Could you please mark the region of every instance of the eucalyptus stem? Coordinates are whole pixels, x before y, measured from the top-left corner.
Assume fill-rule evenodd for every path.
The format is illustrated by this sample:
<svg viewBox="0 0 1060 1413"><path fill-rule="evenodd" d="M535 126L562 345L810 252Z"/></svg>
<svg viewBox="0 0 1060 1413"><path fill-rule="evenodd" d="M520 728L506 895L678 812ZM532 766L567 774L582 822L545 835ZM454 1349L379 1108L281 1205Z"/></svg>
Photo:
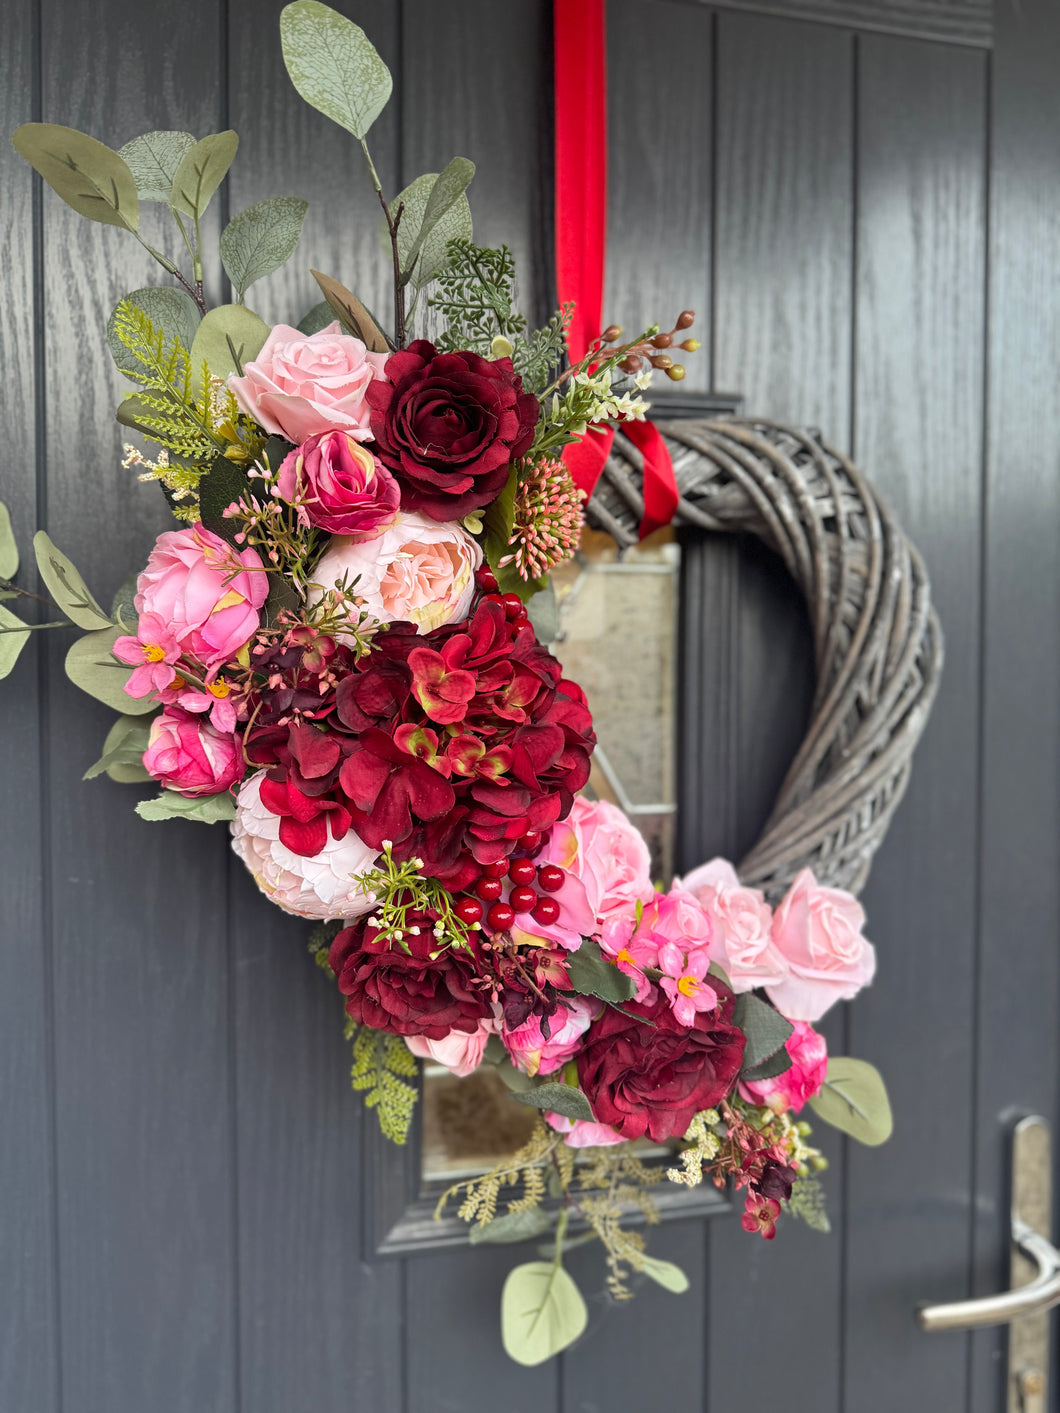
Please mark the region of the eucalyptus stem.
<svg viewBox="0 0 1060 1413"><path fill-rule="evenodd" d="M34 631L45 629L75 626L66 620L62 620L40 624L31 624L27 623L9 627L0 627L0 634Z"/></svg>
<svg viewBox="0 0 1060 1413"><path fill-rule="evenodd" d="M399 204L397 211L393 217L383 192L382 185L365 139L361 137L360 144L367 163L371 180L382 207L392 248L394 293L395 346L402 350L406 343L406 320L404 294L401 279L400 259L397 244L397 233L404 209L403 203Z"/></svg>
<svg viewBox="0 0 1060 1413"><path fill-rule="evenodd" d="M562 1257L563 1245L570 1217L570 1209L567 1205L561 1209L557 1224L555 1236L555 1253L553 1261L554 1267L558 1268L562 1266Z"/></svg>

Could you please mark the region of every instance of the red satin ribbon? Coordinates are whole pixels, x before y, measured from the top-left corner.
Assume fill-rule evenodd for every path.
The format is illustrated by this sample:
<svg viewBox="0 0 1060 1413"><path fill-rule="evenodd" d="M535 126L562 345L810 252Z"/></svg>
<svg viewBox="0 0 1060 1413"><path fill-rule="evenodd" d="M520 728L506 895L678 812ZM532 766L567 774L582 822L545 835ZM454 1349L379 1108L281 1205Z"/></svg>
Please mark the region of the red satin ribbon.
<svg viewBox="0 0 1060 1413"><path fill-rule="evenodd" d="M572 360L581 358L601 332L607 207L607 125L605 0L554 0L555 206L555 255L557 288L560 304L572 301L577 305L568 336ZM644 456L644 512L639 531L640 539L671 520L679 500L671 458L659 432L651 423L623 423L623 430ZM591 496L611 449L615 430L610 423L591 426L581 441L565 448L564 461L578 486Z"/></svg>

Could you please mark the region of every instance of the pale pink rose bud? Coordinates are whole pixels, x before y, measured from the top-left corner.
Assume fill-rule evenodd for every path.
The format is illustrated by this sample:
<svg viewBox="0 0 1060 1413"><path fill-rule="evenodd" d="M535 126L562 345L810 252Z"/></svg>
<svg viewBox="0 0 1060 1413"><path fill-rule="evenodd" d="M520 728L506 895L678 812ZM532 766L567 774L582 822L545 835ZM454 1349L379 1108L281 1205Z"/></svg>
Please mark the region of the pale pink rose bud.
<svg viewBox="0 0 1060 1413"><path fill-rule="evenodd" d="M866 915L854 896L846 891L818 886L811 869L801 871L774 914L771 940L789 968L786 976L777 984L766 986L767 995L781 1013L790 1020L816 1021L837 1001L851 998L873 979L876 964L875 949L861 934Z"/></svg>
<svg viewBox="0 0 1060 1413"><path fill-rule="evenodd" d="M433 1040L420 1036L406 1036L405 1041L410 1051L419 1058L432 1060L444 1066L456 1077L463 1078L477 1069L482 1060L489 1037L498 1032L498 1022L491 1017L482 1019L477 1030L469 1034L454 1029L441 1040Z"/></svg>
<svg viewBox="0 0 1060 1413"><path fill-rule="evenodd" d="M190 797L220 793L230 788L242 777L245 769L240 740L235 734L217 731L205 717L192 714L177 706L168 706L152 721L148 746L142 757L145 769L164 787Z"/></svg>
<svg viewBox="0 0 1060 1413"><path fill-rule="evenodd" d="M552 1112L546 1112L544 1116L549 1125L556 1131L566 1135L564 1141L567 1146L574 1148L605 1146L611 1146L627 1141L613 1128L608 1125L579 1119L573 1121L565 1116Z"/></svg>
<svg viewBox="0 0 1060 1413"><path fill-rule="evenodd" d="M792 1034L785 1041L785 1047L792 1062L788 1071L769 1079L754 1081L741 1081L739 1087L741 1095L752 1104L770 1107L780 1114L790 1109L798 1113L808 1100L820 1092L827 1074L827 1047L825 1038L804 1022L796 1020Z"/></svg>
<svg viewBox="0 0 1060 1413"><path fill-rule="evenodd" d="M422 634L453 621L462 621L468 614L475 589L474 575L483 558L477 542L457 524L439 523L416 513L399 513L393 524L369 541L339 536L331 542L314 569L308 601L311 605L345 577L351 597L361 601L369 614L379 622L405 621L415 623Z"/></svg>
<svg viewBox="0 0 1060 1413"><path fill-rule="evenodd" d="M365 401L365 391L375 379L383 379L388 354L370 352L361 340L343 333L337 320L317 334L306 335L287 325L275 325L256 359L246 363L242 377L231 376L227 382L241 409L270 433L279 434L297 446L318 433L341 429L360 442L371 438L370 411Z"/></svg>
<svg viewBox="0 0 1060 1413"><path fill-rule="evenodd" d="M327 431L310 438L286 457L279 470L277 486L282 499L292 502L297 498L310 524L336 535L371 537L393 522L399 507L400 491L391 473L364 447L347 432Z"/></svg>
<svg viewBox="0 0 1060 1413"><path fill-rule="evenodd" d="M592 998L578 996L560 1004L554 1015L549 1018L549 1036L545 1038L542 1019L532 1015L520 1026L510 1030L502 1024L501 1038L513 1063L531 1076L553 1074L575 1056L581 1047L581 1038L593 1020L603 1009L602 1003Z"/></svg>
<svg viewBox="0 0 1060 1413"><path fill-rule="evenodd" d="M260 610L268 594L268 576L256 551L249 548L240 551L201 525L160 534L137 581L136 608L139 615L152 614L165 623L183 652L210 668L234 659L259 628Z"/></svg>
<svg viewBox="0 0 1060 1413"><path fill-rule="evenodd" d="M715 936L710 955L726 972L733 990L737 994L780 982L787 973L787 965L771 939L772 911L759 890L742 887L731 863L717 857L674 882L674 887L691 893L715 923Z"/></svg>

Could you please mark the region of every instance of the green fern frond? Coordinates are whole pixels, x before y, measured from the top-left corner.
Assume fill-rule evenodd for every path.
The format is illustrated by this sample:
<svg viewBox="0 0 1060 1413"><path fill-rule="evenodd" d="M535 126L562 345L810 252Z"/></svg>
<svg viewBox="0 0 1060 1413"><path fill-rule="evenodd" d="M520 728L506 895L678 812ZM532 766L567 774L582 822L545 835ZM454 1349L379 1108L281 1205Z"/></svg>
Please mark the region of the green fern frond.
<svg viewBox="0 0 1060 1413"><path fill-rule="evenodd" d="M414 1082L418 1072L417 1061L401 1037L361 1026L353 1029L353 1065L351 1069L352 1089L365 1093L365 1106L375 1110L381 1131L385 1137L400 1145L406 1141L418 1095L418 1088Z"/></svg>
<svg viewBox="0 0 1060 1413"><path fill-rule="evenodd" d="M814 1177L807 1175L798 1178L793 1187L791 1196L786 1205L787 1210L794 1216L800 1219L813 1230L827 1234L831 1229L826 1209L825 1194L821 1183Z"/></svg>

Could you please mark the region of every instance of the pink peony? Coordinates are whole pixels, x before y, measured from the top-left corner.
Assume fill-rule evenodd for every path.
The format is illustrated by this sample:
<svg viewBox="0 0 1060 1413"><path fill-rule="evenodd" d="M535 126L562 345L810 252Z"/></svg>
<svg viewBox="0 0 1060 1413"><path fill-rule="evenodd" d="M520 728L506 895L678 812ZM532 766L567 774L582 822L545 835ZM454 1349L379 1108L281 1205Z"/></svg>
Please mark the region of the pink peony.
<svg viewBox="0 0 1060 1413"><path fill-rule="evenodd" d="M673 886L692 893L716 925L712 957L726 972L734 992L739 993L782 981L787 972L787 965L771 941L772 912L760 891L742 886L732 865L724 859L716 858L694 870L682 879L675 879Z"/></svg>
<svg viewBox="0 0 1060 1413"><path fill-rule="evenodd" d="M337 320L318 333L309 336L283 324L274 327L256 359L245 365L243 377L229 377L228 384L241 408L270 433L277 434L298 445L317 434L333 430L344 431L358 441L371 439L370 412L365 400L366 390L375 379L383 380L387 354L370 352L361 340L343 333Z"/></svg>
<svg viewBox="0 0 1060 1413"><path fill-rule="evenodd" d="M174 706L169 706L152 722L148 746L143 755L143 763L148 772L165 787L191 797L220 793L228 789L242 777L245 768L239 737L218 731L206 720Z"/></svg>
<svg viewBox="0 0 1060 1413"><path fill-rule="evenodd" d="M308 602L312 603L345 576L351 595L362 601L369 613L380 622L407 621L416 624L421 634L467 617L475 588L474 574L482 561L482 552L473 538L458 525L439 523L415 513L400 513L393 524L368 542L344 537L333 540L317 564L312 578L321 591L312 590Z"/></svg>
<svg viewBox="0 0 1060 1413"><path fill-rule="evenodd" d="M554 1130L565 1134L565 1145L575 1148L610 1146L626 1141L616 1130L608 1125L584 1120L572 1120L562 1115L552 1112L545 1112L545 1119Z"/></svg>
<svg viewBox="0 0 1060 1413"><path fill-rule="evenodd" d="M781 1013L791 1020L816 1021L839 999L850 999L875 976L875 947L861 935L865 919L863 909L851 893L818 885L811 870L802 870L775 912L772 927L772 942L789 969L782 981L765 987L767 994Z"/></svg>
<svg viewBox="0 0 1060 1413"><path fill-rule="evenodd" d="M280 467L276 486L282 499L292 503L297 499L309 523L332 534L371 538L393 522L399 507L400 491L391 473L347 431L327 431L311 437L287 456Z"/></svg>
<svg viewBox="0 0 1060 1413"><path fill-rule="evenodd" d="M521 1025L511 1030L502 1025L501 1038L513 1063L531 1076L551 1074L562 1068L580 1049L582 1036L603 1008L602 1003L592 998L577 996L566 1002L562 1002L554 1015L549 1018L549 1037L544 1037L541 1018L532 1015Z"/></svg>
<svg viewBox="0 0 1060 1413"><path fill-rule="evenodd" d="M714 929L711 919L691 894L675 888L668 894L654 893L627 940L623 941L618 931L604 937L603 948L613 957L621 971L632 977L637 984L636 1000L645 1001L651 997L652 985L646 973L649 969L663 969L674 984L666 991L675 1014L682 1024L693 1025L695 1010L713 1010L717 1003L716 992L703 981L711 958ZM677 1000L681 996L688 1004L681 1004L679 1015Z"/></svg>
<svg viewBox="0 0 1060 1413"><path fill-rule="evenodd" d="M357 918L370 910L374 902L353 880L353 876L374 866L379 853L363 842L351 827L338 841L329 835L323 847L310 858L296 853L279 841L281 817L264 807L259 794L266 774L259 771L245 780L238 794L236 819L232 822L233 849L249 869L259 887L282 909L297 916L320 920Z"/></svg>
<svg viewBox="0 0 1060 1413"><path fill-rule="evenodd" d="M754 1081L741 1081L739 1087L741 1095L752 1104L769 1107L779 1114L789 1110L799 1112L808 1100L820 1092L827 1074L827 1048L825 1038L804 1022L796 1020L792 1034L785 1041L785 1048L792 1062L791 1067L783 1073L770 1079Z"/></svg>
<svg viewBox="0 0 1060 1413"><path fill-rule="evenodd" d="M239 551L201 524L160 535L137 582L135 606L140 615L153 615L167 626L185 654L211 670L232 659L249 642L260 624L259 611L268 593L268 577L255 550L249 548Z"/></svg>
<svg viewBox="0 0 1060 1413"><path fill-rule="evenodd" d="M432 1040L422 1036L414 1035L404 1037L410 1051L419 1058L432 1060L446 1067L454 1076L462 1078L472 1073L480 1065L490 1036L498 1032L498 1022L491 1017L480 1020L478 1029L470 1034L454 1029L441 1040Z"/></svg>

